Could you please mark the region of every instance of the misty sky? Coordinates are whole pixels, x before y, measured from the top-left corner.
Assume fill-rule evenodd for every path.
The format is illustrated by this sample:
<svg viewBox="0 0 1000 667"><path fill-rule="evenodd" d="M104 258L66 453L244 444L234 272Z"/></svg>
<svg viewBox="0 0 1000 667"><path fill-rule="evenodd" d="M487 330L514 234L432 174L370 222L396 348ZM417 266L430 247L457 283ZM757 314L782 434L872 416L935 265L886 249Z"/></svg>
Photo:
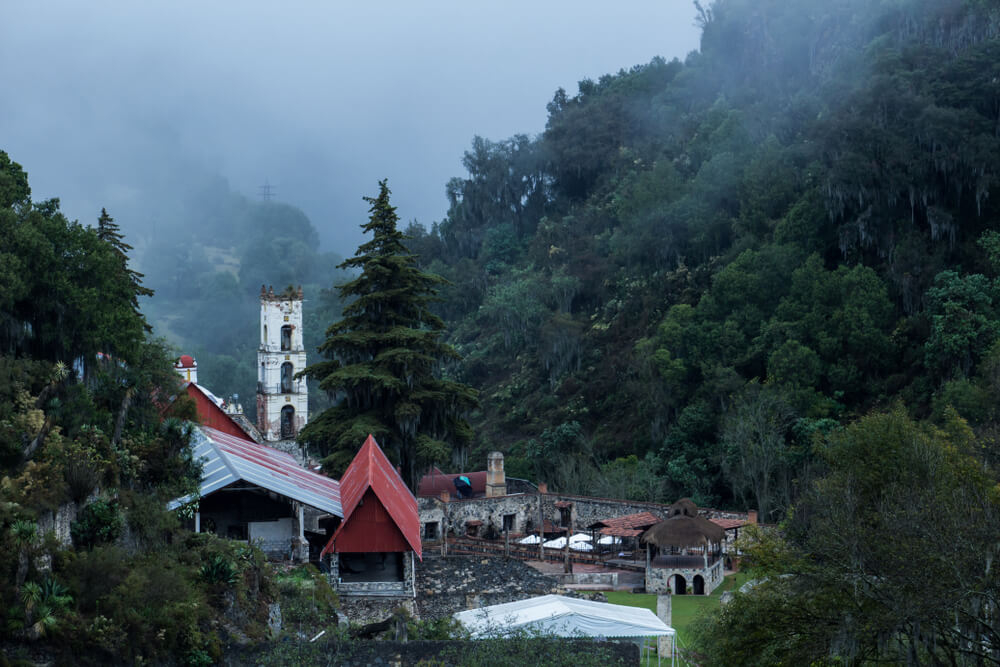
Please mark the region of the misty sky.
<svg viewBox="0 0 1000 667"><path fill-rule="evenodd" d="M325 249L353 255L367 211L361 196L375 194L379 178L388 178L402 220L439 221L446 212L445 182L462 174L461 157L475 134L499 140L516 133L536 134L544 130L546 104L560 85L573 95L578 81L650 61L656 55L682 58L699 45L691 0L626 1L386 2L99 2L4 0L0 13L0 147L28 171L35 201L58 195L68 216L91 224L105 205L131 235L158 218L159 203L184 197L193 180L221 175L237 191L255 199L266 178L280 200L303 208L319 230Z"/></svg>

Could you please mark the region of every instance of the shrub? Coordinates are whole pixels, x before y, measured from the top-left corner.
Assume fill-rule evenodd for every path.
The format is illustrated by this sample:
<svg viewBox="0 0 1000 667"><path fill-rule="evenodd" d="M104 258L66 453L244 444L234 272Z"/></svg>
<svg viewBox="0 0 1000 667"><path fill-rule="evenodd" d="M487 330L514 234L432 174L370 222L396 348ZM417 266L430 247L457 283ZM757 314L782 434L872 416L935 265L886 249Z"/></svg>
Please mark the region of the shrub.
<svg viewBox="0 0 1000 667"><path fill-rule="evenodd" d="M124 519L117 501L100 499L89 504L81 510L76 520L71 523L70 530L74 544L79 548L85 548L89 549L97 545L114 541L119 536L124 525Z"/></svg>
<svg viewBox="0 0 1000 667"><path fill-rule="evenodd" d="M236 583L238 576L238 571L234 564L222 555L215 555L206 563L201 567L200 576L202 580L211 585L218 585L223 584L230 587Z"/></svg>

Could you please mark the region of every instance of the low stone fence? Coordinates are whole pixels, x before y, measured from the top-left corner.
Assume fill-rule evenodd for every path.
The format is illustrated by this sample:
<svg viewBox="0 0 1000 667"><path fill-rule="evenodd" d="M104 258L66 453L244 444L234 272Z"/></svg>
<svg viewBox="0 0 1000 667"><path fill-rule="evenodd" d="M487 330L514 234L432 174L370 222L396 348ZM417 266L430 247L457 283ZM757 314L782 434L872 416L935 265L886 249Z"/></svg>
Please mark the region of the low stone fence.
<svg viewBox="0 0 1000 667"><path fill-rule="evenodd" d="M340 581L335 588L338 594L344 596L363 595L367 596L412 597L413 591L411 587L405 581L373 582L346 582Z"/></svg>
<svg viewBox="0 0 1000 667"><path fill-rule="evenodd" d="M581 572L579 573L559 573L552 575L561 585L595 585L606 586L612 589L618 585L618 572Z"/></svg>
<svg viewBox="0 0 1000 667"><path fill-rule="evenodd" d="M543 639L532 639L460 641L345 641L289 642L228 648L221 664L230 667L315 664L349 667L366 667L373 665L400 667L422 664L443 667L459 667L473 662L477 664L542 664L557 660L564 665L569 659L575 664L615 666L639 664L639 650L636 644L629 642L603 641L599 642L582 639Z"/></svg>
<svg viewBox="0 0 1000 667"><path fill-rule="evenodd" d="M489 540L466 537L447 538L446 553L458 555L473 555L504 556L520 560L541 560L562 562L565 558L565 549L544 549L544 554L538 545L505 544L502 540ZM576 551L570 548L570 561L576 563L599 564L603 562L600 555L589 552Z"/></svg>

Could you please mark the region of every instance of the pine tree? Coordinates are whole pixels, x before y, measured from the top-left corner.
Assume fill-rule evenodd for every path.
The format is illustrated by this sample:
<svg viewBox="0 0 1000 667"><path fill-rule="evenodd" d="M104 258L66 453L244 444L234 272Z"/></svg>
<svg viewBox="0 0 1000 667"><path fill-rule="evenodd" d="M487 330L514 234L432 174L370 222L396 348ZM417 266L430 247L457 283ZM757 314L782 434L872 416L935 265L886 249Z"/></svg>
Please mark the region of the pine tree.
<svg viewBox="0 0 1000 667"><path fill-rule="evenodd" d="M124 238L113 218L107 213L106 208L102 208L101 215L98 220L97 234L99 239L110 245L121 264L121 270L128 280L130 285L131 297L134 313L142 319L143 326L147 332L151 332L152 328L141 315L138 302L138 296L152 296L155 291L142 285L143 274L133 270L128 267L129 258L128 251L132 250L132 246L124 242Z"/></svg>
<svg viewBox="0 0 1000 667"><path fill-rule="evenodd" d="M361 269L358 277L338 287L342 300L354 300L344 308L342 319L329 327L319 350L325 359L304 369L303 374L314 379L337 403L305 426L299 439L324 457L324 467L333 474L340 474L369 433L373 434L400 466L405 480L414 489L419 467L448 458L452 450L471 441L471 430L463 415L478 405L476 390L440 376L442 363L460 358L455 350L442 340L445 323L428 309L444 279L418 270L415 258L404 245L405 235L397 229L398 217L389 200L390 190L383 180L377 198L364 197L370 205L370 219L361 228L373 238L359 247L356 256L343 262L338 269Z"/></svg>

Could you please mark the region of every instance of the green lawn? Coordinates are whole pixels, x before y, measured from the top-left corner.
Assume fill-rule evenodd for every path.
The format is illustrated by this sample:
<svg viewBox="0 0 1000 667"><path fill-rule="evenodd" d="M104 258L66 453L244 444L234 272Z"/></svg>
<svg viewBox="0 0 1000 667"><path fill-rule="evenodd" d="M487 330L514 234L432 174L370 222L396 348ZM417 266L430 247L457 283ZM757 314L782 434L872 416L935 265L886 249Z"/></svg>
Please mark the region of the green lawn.
<svg viewBox="0 0 1000 667"><path fill-rule="evenodd" d="M720 604L719 599L724 591L734 590L747 581L746 575L742 573L737 573L726 576L723 582L710 596L678 595L672 596L672 620L671 625L677 630L680 647L689 646L688 628L692 621L700 615L708 610L716 609ZM625 592L605 592L609 603L648 608L656 613L656 594L636 594ZM651 664L655 664L655 657ZM679 661L682 665L687 663Z"/></svg>

